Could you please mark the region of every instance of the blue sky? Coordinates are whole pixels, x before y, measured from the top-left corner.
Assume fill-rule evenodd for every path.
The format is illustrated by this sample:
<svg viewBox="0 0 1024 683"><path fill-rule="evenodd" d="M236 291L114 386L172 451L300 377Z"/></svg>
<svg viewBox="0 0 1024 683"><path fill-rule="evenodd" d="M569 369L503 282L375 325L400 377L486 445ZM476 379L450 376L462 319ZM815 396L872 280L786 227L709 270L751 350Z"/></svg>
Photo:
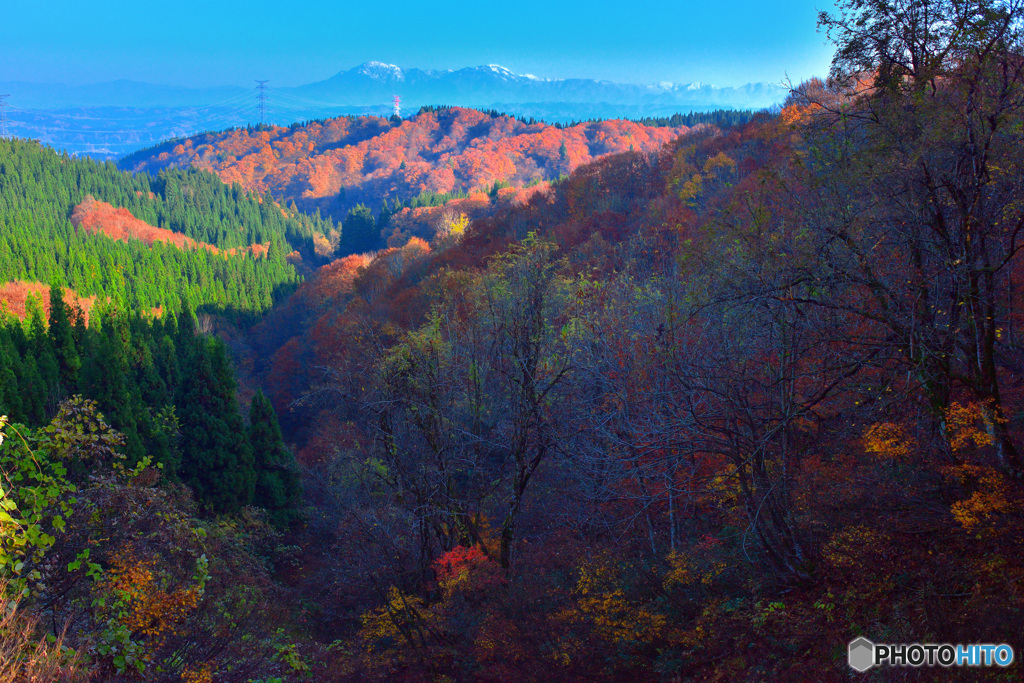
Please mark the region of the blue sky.
<svg viewBox="0 0 1024 683"><path fill-rule="evenodd" d="M250 85L255 77L270 79L273 86L297 85L323 79L368 60L377 60L410 67L443 69L497 63L518 72L551 78L582 77L639 83L700 81L722 85L781 81L787 74L795 81L826 73L832 51L816 28L816 9L834 9L828 1L797 0L780 5L760 0L664 3L647 0L576 3L529 0L514 2L344 2L330 1L282 2L203 0L153 2L149 0L39 1L20 0L6 4L4 14L9 26L0 45L0 80L87 84L122 78L175 85Z"/></svg>

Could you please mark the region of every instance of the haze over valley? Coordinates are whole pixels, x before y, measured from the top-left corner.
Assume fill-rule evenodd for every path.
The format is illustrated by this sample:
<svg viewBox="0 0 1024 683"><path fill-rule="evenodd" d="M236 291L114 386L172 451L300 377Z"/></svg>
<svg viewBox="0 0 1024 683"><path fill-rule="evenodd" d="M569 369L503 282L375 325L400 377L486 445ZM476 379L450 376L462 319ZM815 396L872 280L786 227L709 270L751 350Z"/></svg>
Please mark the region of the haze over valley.
<svg viewBox="0 0 1024 683"><path fill-rule="evenodd" d="M446 71L411 69L370 61L319 82L293 87L278 87L271 81L268 85L262 121L278 125L342 115L393 115L395 95L400 98L400 115L408 116L428 105L453 105L489 110L556 123L600 119L660 117L721 109L760 110L781 104L789 89L780 83L752 83L734 88L698 83L625 84L593 79L546 79L515 73L496 64ZM258 124L261 120L258 94L253 85L197 88L175 87L132 81L119 81L77 86L0 81L0 91L10 94L6 103L9 132L17 136L37 139L56 148L100 158L114 158L169 138L185 137L200 132Z"/></svg>

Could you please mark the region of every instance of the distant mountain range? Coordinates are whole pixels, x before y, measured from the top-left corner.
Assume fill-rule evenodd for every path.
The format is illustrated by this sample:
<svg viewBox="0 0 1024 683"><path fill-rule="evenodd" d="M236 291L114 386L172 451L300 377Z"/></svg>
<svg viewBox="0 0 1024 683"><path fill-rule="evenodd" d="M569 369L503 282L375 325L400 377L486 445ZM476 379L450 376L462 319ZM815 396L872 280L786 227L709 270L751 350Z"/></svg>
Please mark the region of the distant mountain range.
<svg viewBox="0 0 1024 683"><path fill-rule="evenodd" d="M322 81L296 87L268 88L266 95L266 121L284 126L296 121L349 114L391 115L393 96L401 97L401 113L410 115L424 105L443 104L489 109L556 122L597 118L636 118L721 109L762 109L780 103L789 91L780 84L753 83L738 87L720 87L701 83L640 85L588 79L544 79L528 74L517 74L496 64L447 71L412 69L371 61ZM7 113L9 133L21 137L35 138L69 152L114 157L165 139L260 122L255 89L236 86L209 88L186 88L121 80L87 86L46 85L20 82L0 83L0 92L9 93Z"/></svg>
<svg viewBox="0 0 1024 683"><path fill-rule="evenodd" d="M497 64L445 71L406 69L378 62L368 62L358 67L338 74L329 79L284 91L289 95L335 103L361 105L385 101L396 95L416 107L426 104L457 104L462 106L485 107L499 103L514 105L526 103L559 103L602 104L613 109L617 106L650 108L653 116L671 110L716 108L759 109L772 106L785 98L788 90L780 85L758 83L737 87L719 87L700 83L641 85L586 79L542 79L529 74L517 74Z"/></svg>

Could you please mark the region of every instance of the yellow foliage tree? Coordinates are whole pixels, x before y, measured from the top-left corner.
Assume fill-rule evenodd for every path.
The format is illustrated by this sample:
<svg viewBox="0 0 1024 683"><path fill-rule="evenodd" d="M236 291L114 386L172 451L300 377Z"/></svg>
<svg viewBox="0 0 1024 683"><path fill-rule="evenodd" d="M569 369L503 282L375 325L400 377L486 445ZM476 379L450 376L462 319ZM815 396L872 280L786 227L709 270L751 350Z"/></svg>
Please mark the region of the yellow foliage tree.
<svg viewBox="0 0 1024 683"><path fill-rule="evenodd" d="M864 445L867 452L875 456L878 460L887 462L906 460L917 447L917 443L902 425L890 422L875 423L869 427L864 436Z"/></svg>
<svg viewBox="0 0 1024 683"><path fill-rule="evenodd" d="M653 642L663 635L667 627L667 620L665 616L629 599L622 587L617 585L619 577L609 561L593 560L584 563L579 569L579 578L574 592L576 597L574 605L560 611L556 616L555 621L566 628L573 636L564 640L554 658L566 666L578 656L581 642L591 642L598 641L619 647L630 647Z"/></svg>

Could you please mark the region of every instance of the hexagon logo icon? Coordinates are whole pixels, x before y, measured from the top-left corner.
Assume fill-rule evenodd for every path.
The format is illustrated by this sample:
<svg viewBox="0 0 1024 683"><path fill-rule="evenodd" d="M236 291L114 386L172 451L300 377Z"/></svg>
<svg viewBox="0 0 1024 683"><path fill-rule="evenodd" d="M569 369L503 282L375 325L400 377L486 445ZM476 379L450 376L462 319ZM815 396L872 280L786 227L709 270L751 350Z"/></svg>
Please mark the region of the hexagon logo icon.
<svg viewBox="0 0 1024 683"><path fill-rule="evenodd" d="M871 668L874 664L874 645L871 640L861 637L850 642L848 646L848 660L849 666L858 672L864 672Z"/></svg>

